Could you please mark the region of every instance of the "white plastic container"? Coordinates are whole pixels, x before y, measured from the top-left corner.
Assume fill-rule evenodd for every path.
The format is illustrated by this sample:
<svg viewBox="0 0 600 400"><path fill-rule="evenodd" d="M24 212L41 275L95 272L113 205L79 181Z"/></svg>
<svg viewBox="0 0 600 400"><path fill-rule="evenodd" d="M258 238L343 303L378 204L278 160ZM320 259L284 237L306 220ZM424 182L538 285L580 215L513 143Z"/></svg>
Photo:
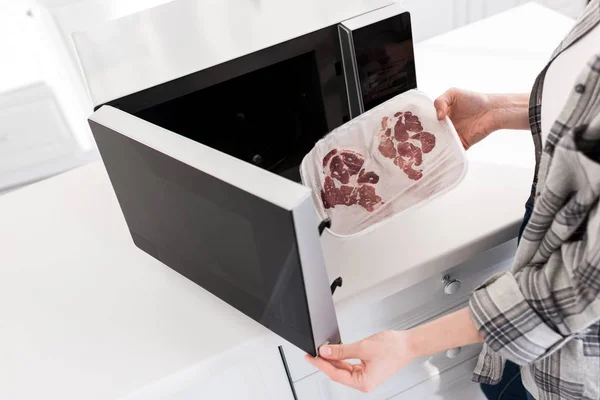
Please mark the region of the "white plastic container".
<svg viewBox="0 0 600 400"><path fill-rule="evenodd" d="M330 218L332 224L329 231L338 236L357 236L387 221L395 215L410 208L424 203L450 190L460 183L466 174L468 164L465 151L449 118L438 122L432 100L424 94L416 90L411 90L396 97L363 114L333 131L318 142L302 161L300 170L303 184L312 189L315 207L322 219Z"/></svg>

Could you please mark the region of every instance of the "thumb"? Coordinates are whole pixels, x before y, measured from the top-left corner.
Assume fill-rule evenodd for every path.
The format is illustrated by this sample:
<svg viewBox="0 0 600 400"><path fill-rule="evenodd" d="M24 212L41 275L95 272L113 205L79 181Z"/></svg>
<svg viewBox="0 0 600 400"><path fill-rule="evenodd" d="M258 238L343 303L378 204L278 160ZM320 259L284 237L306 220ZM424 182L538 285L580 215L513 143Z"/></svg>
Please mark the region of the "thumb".
<svg viewBox="0 0 600 400"><path fill-rule="evenodd" d="M365 356L362 353L359 342L351 344L329 345L321 346L319 350L319 355L323 358L330 360L359 359L361 359Z"/></svg>
<svg viewBox="0 0 600 400"><path fill-rule="evenodd" d="M448 115L450 108L455 102L455 89L449 89L434 101L434 107L435 107L438 120L442 120Z"/></svg>

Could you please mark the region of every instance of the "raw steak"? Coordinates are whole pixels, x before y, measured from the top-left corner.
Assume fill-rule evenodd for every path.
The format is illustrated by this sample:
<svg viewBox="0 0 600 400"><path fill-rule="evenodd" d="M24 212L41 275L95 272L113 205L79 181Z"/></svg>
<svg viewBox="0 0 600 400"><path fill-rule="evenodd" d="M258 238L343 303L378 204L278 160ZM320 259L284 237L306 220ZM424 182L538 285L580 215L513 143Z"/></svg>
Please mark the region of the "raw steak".
<svg viewBox="0 0 600 400"><path fill-rule="evenodd" d="M326 209L333 208L337 205L350 206L357 204L370 212L374 211L377 206L383 203L381 197L376 194L375 186L379 181L379 176L373 171L366 171L363 167L365 159L362 154L349 150L342 150L334 149L327 154L323 159L323 173L326 175L321 193L321 197L323 204Z"/></svg>
<svg viewBox="0 0 600 400"><path fill-rule="evenodd" d="M422 178L423 174L422 168L414 168L421 166L423 161L423 154L429 153L434 149L436 142L435 135L428 132L424 131L418 116L408 111L395 113L393 117L383 117L381 123L381 129L377 135L379 141L378 150L383 157L390 159L412 180L418 180Z"/></svg>

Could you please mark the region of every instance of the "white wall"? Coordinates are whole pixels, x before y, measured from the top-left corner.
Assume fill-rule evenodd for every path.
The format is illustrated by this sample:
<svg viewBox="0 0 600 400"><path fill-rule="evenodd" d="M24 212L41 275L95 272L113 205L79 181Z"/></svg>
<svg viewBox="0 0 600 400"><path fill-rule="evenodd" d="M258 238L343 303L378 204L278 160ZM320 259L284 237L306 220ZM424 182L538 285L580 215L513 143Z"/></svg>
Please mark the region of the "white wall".
<svg viewBox="0 0 600 400"><path fill-rule="evenodd" d="M0 191L9 188L14 188L70 169L85 163L95 155L83 146L86 141L85 120L79 112L79 105L66 89L70 86L70 80L61 73L62 67L53 61L46 42L46 35L36 30L35 13L28 13L30 2L23 0L0 0L0 54L5 56L0 63Z"/></svg>
<svg viewBox="0 0 600 400"><path fill-rule="evenodd" d="M84 30L91 25L130 14L145 8L150 8L173 0L0 0L0 4L4 2L19 3L33 3L40 6L42 19L50 37L55 43L56 53L64 62L66 71L72 78L75 91L85 110L90 110L91 106L77 60L71 38L72 32ZM415 41L420 41L497 13L526 2L530 0L396 0L405 5L412 15ZM574 18L578 17L588 0L536 0L544 5L562 12ZM226 1L241 1L239 0L222 0Z"/></svg>
<svg viewBox="0 0 600 400"><path fill-rule="evenodd" d="M5 34L0 40L4 53L10 56L0 69L0 95L13 86L23 86L28 82L40 81L48 83L52 88L74 136L84 152L93 151L94 144L86 122L87 117L93 110L71 40L72 32L84 30L92 25L123 16L173 0L0 0L0 26L6 27L8 21L23 24L18 35ZM529 0L396 0L404 5L412 14L415 41L420 41L524 3ZM587 4L587 0L536 0L573 18L578 16ZM23 66L15 64L21 60L32 60L33 42L40 42L36 46L43 50L44 62L22 61ZM36 21L38 28L37 39L26 38L27 34L34 35L30 25ZM32 11L31 18L24 17L28 11ZM240 0L221 0L235 2ZM286 1L303 1L299 0L281 0Z"/></svg>
<svg viewBox="0 0 600 400"><path fill-rule="evenodd" d="M56 50L65 61L65 67L73 79L76 92L86 110L92 110L92 104L88 97L87 90L76 57L76 52L72 40L72 33L80 31L84 31L90 26L121 17L149 8L172 1L173 0L19 0L23 1L34 1L38 6L43 25L53 37Z"/></svg>
<svg viewBox="0 0 600 400"><path fill-rule="evenodd" d="M530 0L398 0L412 13L414 37L417 42L447 31L509 9L518 5L528 2ZM587 0L537 0L537 2L574 18L579 16L587 4Z"/></svg>
<svg viewBox="0 0 600 400"><path fill-rule="evenodd" d="M47 46L52 49L56 63L62 65L66 77L71 86L68 90L72 93L80 113L87 114L91 113L92 107L71 40L72 32L84 30L89 26L136 12L140 10L168 2L173 0L0 0L0 15L8 8L23 14L29 8L35 10ZM412 15L415 41L420 41L524 3L529 0L396 0L405 5ZM536 0L544 5L560 11L574 18L578 16L586 5L587 0ZM85 149L89 148L91 140L87 131L87 126L82 123L76 130ZM241 1L239 0L222 0L226 1Z"/></svg>

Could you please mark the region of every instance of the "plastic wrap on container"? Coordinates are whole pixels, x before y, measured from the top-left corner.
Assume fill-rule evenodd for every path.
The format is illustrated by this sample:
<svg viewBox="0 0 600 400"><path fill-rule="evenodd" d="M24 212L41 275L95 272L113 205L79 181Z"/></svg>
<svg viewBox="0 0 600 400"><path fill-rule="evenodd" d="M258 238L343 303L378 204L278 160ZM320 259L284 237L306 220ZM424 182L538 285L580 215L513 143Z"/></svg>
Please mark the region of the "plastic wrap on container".
<svg viewBox="0 0 600 400"><path fill-rule="evenodd" d="M410 208L424 203L456 186L463 178L467 169L467 158L454 127L448 118L438 121L432 99L415 89L395 97L334 130L318 142L301 164L301 175L303 184L311 188L316 209L322 218L331 220L331 232L340 236L358 235Z"/></svg>

